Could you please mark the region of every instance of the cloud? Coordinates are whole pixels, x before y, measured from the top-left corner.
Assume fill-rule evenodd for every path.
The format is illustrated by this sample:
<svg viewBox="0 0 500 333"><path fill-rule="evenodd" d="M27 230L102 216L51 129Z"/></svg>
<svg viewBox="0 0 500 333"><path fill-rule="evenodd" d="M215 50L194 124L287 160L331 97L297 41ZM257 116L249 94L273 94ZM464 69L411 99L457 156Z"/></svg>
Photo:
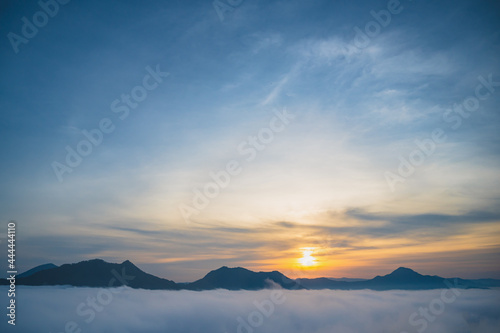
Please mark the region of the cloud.
<svg viewBox="0 0 500 333"><path fill-rule="evenodd" d="M281 92L285 84L289 81L290 77L290 74L286 74L279 82L277 82L272 90L267 96L261 104L263 105L267 105L273 102Z"/></svg>
<svg viewBox="0 0 500 333"><path fill-rule="evenodd" d="M298 291L264 290L255 292L218 290L201 292L181 291L151 291L122 288L111 289L51 287L20 287L17 297L17 318L15 330L2 319L0 326L1 332L63 332L68 322L74 322L82 332L163 332L248 333L252 332L267 333L286 332L301 333L404 332L413 333L425 326L425 333L497 332L500 324L500 315L497 310L500 304L500 290L460 290L454 298L453 289L444 294L451 302L439 302L443 297L442 290L422 291L395 291L385 292L363 291ZM423 317L417 313L419 308L427 308L432 319L424 324ZM85 303L95 298L97 305L94 310ZM411 325L408 318L415 313L418 324ZM443 308L431 304L445 304ZM4 286L1 293L7 293Z"/></svg>
<svg viewBox="0 0 500 333"><path fill-rule="evenodd" d="M448 262L455 261L450 257L454 250L459 261L468 258L469 265L488 259L494 265L498 256L498 238L500 215L494 211L478 210L454 214L434 213L412 214L381 212L359 207L352 207L346 210L335 212L330 211L311 215L308 220L276 220L268 219L250 224L213 221L202 223L194 223L188 227L166 227L158 223L135 220L110 220L105 224L95 222L80 226L82 232L88 232L92 237L62 233L63 237L46 234L24 238L24 250L32 255L24 261L23 271L46 262L48 257L57 264L61 264L96 258L114 262L130 260L149 273L177 281L192 281L221 266L241 266L256 270L279 270L286 274L300 254L299 248L309 246L317 248L317 255L325 265L324 271L313 273L317 276L328 276L340 274L353 275L351 264L341 268L337 260L348 259L352 263L368 256L372 257L370 264L379 263L374 271L367 263L359 264L366 270L355 273L370 278L378 274L386 274L401 265L408 265L424 273L446 275L450 271L437 264L431 270L430 266L446 257ZM475 277L496 276L475 271L471 276L471 270L462 262L453 272L460 277ZM471 235L482 239L481 249L466 240ZM373 257L378 253L384 253L386 260ZM424 269L418 256L428 263ZM427 248L433 248L433 255L427 254ZM262 266L273 259L275 264ZM82 242L86 244L78 247L73 246ZM464 257L464 250L471 251ZM402 251L407 254L401 258ZM6 266L0 263L0 268Z"/></svg>
<svg viewBox="0 0 500 333"><path fill-rule="evenodd" d="M500 214L488 211L473 211L462 214L455 215L441 214L417 214L413 215L409 214L372 214L359 209L351 209L346 212L346 215L365 221L389 221L392 223L399 223L407 225L419 225L420 227L439 226L445 226L451 224L490 222L498 222L500 219Z"/></svg>

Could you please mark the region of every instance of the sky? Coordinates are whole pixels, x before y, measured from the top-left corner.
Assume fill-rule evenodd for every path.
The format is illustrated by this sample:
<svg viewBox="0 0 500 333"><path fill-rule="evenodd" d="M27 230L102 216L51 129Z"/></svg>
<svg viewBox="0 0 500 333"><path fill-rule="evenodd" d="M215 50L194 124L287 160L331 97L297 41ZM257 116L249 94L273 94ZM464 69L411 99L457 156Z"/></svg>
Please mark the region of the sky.
<svg viewBox="0 0 500 333"><path fill-rule="evenodd" d="M113 262L131 261L145 271L177 282L192 281L221 266L242 267L258 271L278 270L290 277L374 277L405 265L423 274L469 278L500 277L500 146L499 142L500 70L500 6L497 1L247 1L62 1L4 1L0 7L0 152L4 159L0 166L0 238L6 254L7 222L16 220L17 262L19 272L49 262L59 265L97 258Z"/></svg>
<svg viewBox="0 0 500 333"><path fill-rule="evenodd" d="M425 332L430 333L497 333L500 320L498 309L500 291L471 289L467 290L448 289L417 291L318 291L263 290L259 291L235 291L221 290L197 292L189 291L158 291L130 289L125 287L108 289L55 287L21 287L17 301L24 306L18 307L17 329L27 333L44 331L49 332L144 332L153 333L169 331L193 333L203 331L208 333L235 332L239 333L302 332L320 333L335 332L343 333L364 332L382 333L386 332L407 333ZM8 333L9 326L6 320L1 320L0 326ZM1 290L7 292L7 288L2 286ZM96 303L88 303L90 299Z"/></svg>

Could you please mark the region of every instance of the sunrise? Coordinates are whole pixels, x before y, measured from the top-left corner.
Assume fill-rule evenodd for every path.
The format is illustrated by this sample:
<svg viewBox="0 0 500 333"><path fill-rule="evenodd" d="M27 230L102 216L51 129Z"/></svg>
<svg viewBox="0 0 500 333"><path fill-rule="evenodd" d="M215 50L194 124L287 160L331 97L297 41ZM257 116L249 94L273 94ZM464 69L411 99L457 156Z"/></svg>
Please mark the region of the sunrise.
<svg viewBox="0 0 500 333"><path fill-rule="evenodd" d="M1 332L227 332L246 333L397 332L498 332L500 288L500 112L500 4L491 0L427 1L395 0L367 1L289 0L97 1L42 0L38 1L4 1L0 6L1 53L0 102L1 163L0 238L0 304L4 310ZM427 307L431 318L421 315Z"/></svg>

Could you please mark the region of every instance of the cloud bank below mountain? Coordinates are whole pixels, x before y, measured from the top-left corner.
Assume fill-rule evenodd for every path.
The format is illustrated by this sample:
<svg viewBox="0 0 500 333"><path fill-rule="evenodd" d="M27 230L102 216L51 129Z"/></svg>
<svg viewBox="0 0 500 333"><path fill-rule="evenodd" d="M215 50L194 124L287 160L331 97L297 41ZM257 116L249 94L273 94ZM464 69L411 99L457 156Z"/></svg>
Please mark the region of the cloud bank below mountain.
<svg viewBox="0 0 500 333"><path fill-rule="evenodd" d="M303 291L265 290L253 292L220 290L199 292L185 291L150 291L125 288L105 289L94 288L30 287L20 286L17 293L17 306L16 331L28 332L152 332L254 333L273 333L277 332L302 333L404 332L410 333L417 332L438 333L497 332L500 325L500 290L469 290L391 291L387 292L361 291ZM14 331L12 326L2 319L0 326L2 332ZM3 286L0 291L3 295L6 291Z"/></svg>

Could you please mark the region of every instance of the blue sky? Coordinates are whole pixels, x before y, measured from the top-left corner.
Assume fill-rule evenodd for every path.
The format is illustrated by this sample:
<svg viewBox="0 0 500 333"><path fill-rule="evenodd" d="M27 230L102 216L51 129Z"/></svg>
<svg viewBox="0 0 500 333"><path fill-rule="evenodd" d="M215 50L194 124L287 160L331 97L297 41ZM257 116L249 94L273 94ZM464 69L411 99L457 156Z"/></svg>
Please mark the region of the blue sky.
<svg viewBox="0 0 500 333"><path fill-rule="evenodd" d="M366 47L355 48L356 26L363 30L375 19L370 13L388 9L389 1L244 1L220 18L211 1L85 1L74 1L60 5L56 14L26 43L13 47L7 34L22 36L23 16L31 22L41 7L37 2L6 2L1 8L0 79L0 150L5 161L0 166L0 220L18 222L19 265L26 269L49 261L59 264L98 257L115 262L129 259L150 272L176 280L190 280L222 265L268 270L293 270L304 249L311 249L319 264L299 274L338 276L373 276L405 265L429 274L500 277L497 265L500 256L499 165L499 119L500 87L481 87L476 111L462 113L449 110L475 94L481 79L500 82L500 6L494 1L401 1L390 21L369 37ZM212 181L208 174L222 170L234 159L243 170L204 208L186 220L178 208L193 205L194 191ZM60 183L52 167L53 162L65 163L67 145L73 149L106 117L115 127ZM112 102L141 85L150 67L169 73L125 119L111 109ZM389 186L387 172L397 176L401 157L408 160L419 149L414 140L428 140L437 128L446 136L408 177ZM249 162L238 147L270 126L272 119L285 110L294 117Z"/></svg>

